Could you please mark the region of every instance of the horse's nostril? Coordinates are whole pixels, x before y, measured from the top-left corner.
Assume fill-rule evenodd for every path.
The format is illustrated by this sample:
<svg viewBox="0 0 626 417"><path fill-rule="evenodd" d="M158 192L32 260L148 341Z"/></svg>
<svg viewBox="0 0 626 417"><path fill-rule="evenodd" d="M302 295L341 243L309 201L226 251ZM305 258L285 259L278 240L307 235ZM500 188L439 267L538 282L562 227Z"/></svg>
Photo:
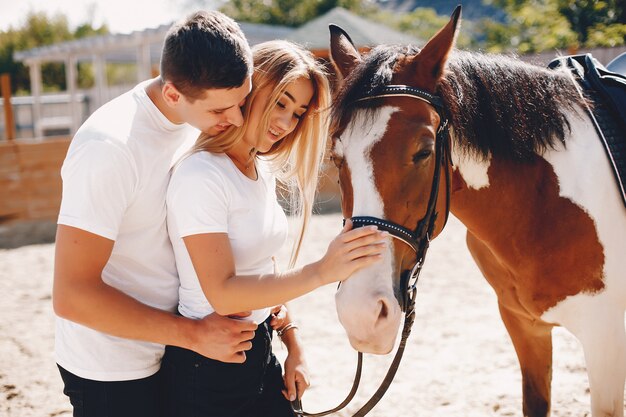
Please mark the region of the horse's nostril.
<svg viewBox="0 0 626 417"><path fill-rule="evenodd" d="M383 320L387 318L389 312L388 309L387 305L384 300L380 300L379 303L381 306L380 311L378 317L378 321Z"/></svg>

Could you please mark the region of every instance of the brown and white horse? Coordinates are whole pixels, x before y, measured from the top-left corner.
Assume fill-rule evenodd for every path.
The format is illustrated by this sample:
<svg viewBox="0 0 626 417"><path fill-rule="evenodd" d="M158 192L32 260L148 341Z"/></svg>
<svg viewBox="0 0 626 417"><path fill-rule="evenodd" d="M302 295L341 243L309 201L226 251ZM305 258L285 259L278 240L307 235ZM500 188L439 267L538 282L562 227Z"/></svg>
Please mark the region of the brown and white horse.
<svg viewBox="0 0 626 417"><path fill-rule="evenodd" d="M448 23L421 49L408 46L378 46L362 57L343 30L331 27L331 57L343 81L333 106L333 133L332 158L339 169L343 216L373 216L414 230L426 211L436 164L435 152L440 115L432 105L411 95L385 95L363 99L364 92L376 91L388 85L405 85L439 95L450 122L451 158L445 159L440 172L450 175L450 209L467 227L467 247L497 295L500 313L516 349L523 376L523 411L525 416L549 416L552 357L551 329L558 324L573 333L583 345L590 385L592 416L623 417L626 370L626 336L624 318L626 303L626 210L620 199L607 158L584 107L585 103L571 76L566 71L541 69L507 57L452 51L460 17L459 8ZM387 353L392 349L403 314L401 305L405 290L399 278L415 264L415 251L403 241L391 239L384 261L344 281L335 295L339 317L355 350L372 353ZM439 182L434 238L443 228L446 209L446 180Z"/></svg>

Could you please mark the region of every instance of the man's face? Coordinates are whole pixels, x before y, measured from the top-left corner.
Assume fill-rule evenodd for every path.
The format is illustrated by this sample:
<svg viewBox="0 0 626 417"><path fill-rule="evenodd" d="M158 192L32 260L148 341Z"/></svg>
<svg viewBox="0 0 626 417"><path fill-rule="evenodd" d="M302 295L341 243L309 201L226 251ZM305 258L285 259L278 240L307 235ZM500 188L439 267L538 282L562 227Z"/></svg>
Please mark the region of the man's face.
<svg viewBox="0 0 626 417"><path fill-rule="evenodd" d="M228 89L206 89L203 97L192 102L188 100L185 96L181 96L181 100L178 110L179 115L182 120L205 133L213 136L225 130L232 125L237 126L242 126L243 119L240 107L245 103L245 100L251 89L251 79L247 78L241 86Z"/></svg>

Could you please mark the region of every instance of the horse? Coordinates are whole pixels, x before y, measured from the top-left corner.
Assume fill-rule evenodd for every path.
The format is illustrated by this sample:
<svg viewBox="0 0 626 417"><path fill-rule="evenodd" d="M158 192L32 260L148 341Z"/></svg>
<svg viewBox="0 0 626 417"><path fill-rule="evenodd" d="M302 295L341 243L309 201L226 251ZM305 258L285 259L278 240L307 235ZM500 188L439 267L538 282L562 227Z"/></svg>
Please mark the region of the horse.
<svg viewBox="0 0 626 417"><path fill-rule="evenodd" d="M467 227L466 243L475 262L497 295L499 312L515 348L522 374L523 414L529 417L545 417L550 414L552 358L551 328L562 325L582 343L587 368L593 417L623 417L626 368L626 210L619 196L607 157L586 109L589 102L566 69L544 69L508 56L456 50L454 46L461 15L459 6L450 19L421 49L410 45L379 45L362 56L343 29L331 25L330 54L340 85L331 105L331 158L338 170L342 212L345 219L380 225L395 233L380 263L360 271L341 283L335 295L337 313L353 347L360 352L386 354L393 348L406 305L408 277L422 262L419 251L443 230L448 210ZM410 239L422 235L424 244Z"/></svg>

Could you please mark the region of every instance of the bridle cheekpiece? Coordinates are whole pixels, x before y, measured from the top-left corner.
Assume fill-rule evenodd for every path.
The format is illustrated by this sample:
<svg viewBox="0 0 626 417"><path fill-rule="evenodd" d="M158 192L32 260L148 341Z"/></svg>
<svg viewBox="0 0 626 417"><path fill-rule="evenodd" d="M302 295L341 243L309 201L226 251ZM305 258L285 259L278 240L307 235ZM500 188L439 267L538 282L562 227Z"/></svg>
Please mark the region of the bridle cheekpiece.
<svg viewBox="0 0 626 417"><path fill-rule="evenodd" d="M446 186L446 208L444 226L448 219L450 202L450 181L448 167L451 163L450 150L449 124L446 116L441 98L426 91L414 87L403 85L389 85L370 91L353 101L358 102L382 98L403 97L413 98L426 102L436 110L440 118L440 125L437 131L435 153L436 163L430 195L425 215L418 223L414 230L388 220L367 216L356 216L351 218L354 228L372 225L389 232L391 236L409 245L416 254L416 261L411 271L404 271L400 281L401 288L406 289L400 302L403 312L413 307L416 290L416 285L435 226L438 215L436 209L442 166L445 170Z"/></svg>

